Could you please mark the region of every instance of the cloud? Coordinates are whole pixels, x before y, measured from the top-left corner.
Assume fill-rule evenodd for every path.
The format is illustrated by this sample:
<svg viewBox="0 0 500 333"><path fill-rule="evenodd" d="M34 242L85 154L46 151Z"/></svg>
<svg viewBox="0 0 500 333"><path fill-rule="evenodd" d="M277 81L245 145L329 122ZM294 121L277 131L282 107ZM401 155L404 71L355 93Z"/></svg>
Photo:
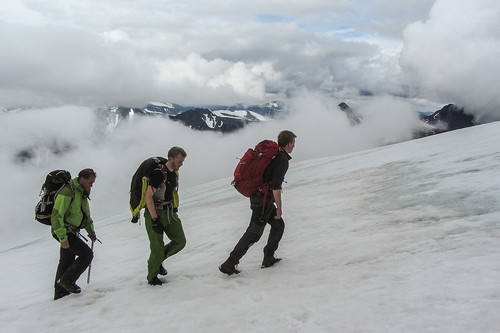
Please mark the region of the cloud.
<svg viewBox="0 0 500 333"><path fill-rule="evenodd" d="M500 74L500 48L498 42L500 38L500 23L498 19L500 12L500 4L492 0L464 1L438 0L431 9L428 20L414 23L408 26L404 32L405 44L401 60L405 69L411 71L419 80L418 85L424 94L434 91L443 102L451 102L466 106L470 111L475 111L478 120L500 120L500 98L496 83Z"/></svg>
<svg viewBox="0 0 500 333"><path fill-rule="evenodd" d="M273 74L272 67L268 63L256 64L250 68L245 63L241 62L233 63L219 58L209 61L203 58L198 54L191 54L184 59L177 59L173 60L169 59L162 61L158 64L158 72L155 76L155 83L171 92L177 91L176 95L180 99L187 100L190 95L196 95L196 90L203 94L203 90L208 90L217 98L211 99L207 96L202 100L206 103L218 104L222 100L237 102L246 101L263 101L265 93L265 79ZM228 96L221 96L224 90L228 92Z"/></svg>
<svg viewBox="0 0 500 333"><path fill-rule="evenodd" d="M106 121L90 107L66 106L0 113L2 128L0 132L0 166L4 174L8 176L0 191L0 210L4 213L0 228L3 242L18 243L47 235L47 229L34 227L33 212L43 180L49 171L57 169L67 169L75 176L83 168L91 167L98 173L92 196L92 211L95 218L101 218L114 214L127 212L130 180L138 165L147 158L153 156L165 156L170 146L182 146L188 155L181 171L181 189L228 177L228 188L237 161L247 149L264 139L276 140L278 133L285 129L291 130L298 136L293 154L293 163L315 158L350 152L375 147L392 142L405 140L415 125L414 118L408 115L412 109L400 100L389 97L370 99L351 104L355 109L363 114L365 124L353 128L344 113L337 109L339 100L319 93L302 90L292 99L286 101L290 109L289 116L272 121L250 125L233 134L194 131L180 124L161 117L136 117L134 122L123 122L113 131L105 131ZM13 221L27 227L28 231L20 236L18 228L12 228Z"/></svg>
<svg viewBox="0 0 500 333"><path fill-rule="evenodd" d="M412 12L396 5L390 15L383 14L389 5L383 1L334 1L317 0L308 2L261 1L247 2L193 1L173 2L155 1L126 6L117 1L67 1L63 7L50 3L37 3L21 0L0 3L0 42L7 51L0 53L0 102L6 107L25 105L44 106L68 104L93 105L120 105L143 106L149 99L186 104L229 103L234 102L253 103L276 99L304 88L339 95L349 92L366 91L377 93L402 93L394 78L395 50L394 33L387 33L426 14L427 3L412 2ZM347 29L355 32L348 38L337 32ZM391 28L390 21L398 16L398 25Z"/></svg>

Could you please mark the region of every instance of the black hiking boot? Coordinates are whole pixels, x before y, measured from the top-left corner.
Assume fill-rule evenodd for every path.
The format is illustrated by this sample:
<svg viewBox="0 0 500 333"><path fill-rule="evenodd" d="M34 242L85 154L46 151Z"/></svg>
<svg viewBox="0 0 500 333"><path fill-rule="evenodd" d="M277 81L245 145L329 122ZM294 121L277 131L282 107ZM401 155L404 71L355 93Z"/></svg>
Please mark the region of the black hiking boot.
<svg viewBox="0 0 500 333"><path fill-rule="evenodd" d="M267 268L272 266L278 262L282 260L282 258L276 258L273 256L274 257L270 257L264 258L264 259L262 263L261 268Z"/></svg>
<svg viewBox="0 0 500 333"><path fill-rule="evenodd" d="M164 266L162 265L160 265L159 274L163 276L166 276L168 273Z"/></svg>
<svg viewBox="0 0 500 333"><path fill-rule="evenodd" d="M158 285L162 285L163 282L157 277L155 277L147 282L149 283L147 284L155 286Z"/></svg>
<svg viewBox="0 0 500 333"><path fill-rule="evenodd" d="M70 293L74 293L76 294L81 293L81 289L76 283L63 280L60 279L60 280L56 282L56 286L63 288L65 290Z"/></svg>
<svg viewBox="0 0 500 333"><path fill-rule="evenodd" d="M57 300L70 294L70 292L69 292L65 289L59 285L58 284L55 288L54 295L54 300Z"/></svg>
<svg viewBox="0 0 500 333"><path fill-rule="evenodd" d="M229 275L229 276L233 274L238 274L241 272L235 267L237 266L228 259L223 264L219 266L219 270L223 273Z"/></svg>

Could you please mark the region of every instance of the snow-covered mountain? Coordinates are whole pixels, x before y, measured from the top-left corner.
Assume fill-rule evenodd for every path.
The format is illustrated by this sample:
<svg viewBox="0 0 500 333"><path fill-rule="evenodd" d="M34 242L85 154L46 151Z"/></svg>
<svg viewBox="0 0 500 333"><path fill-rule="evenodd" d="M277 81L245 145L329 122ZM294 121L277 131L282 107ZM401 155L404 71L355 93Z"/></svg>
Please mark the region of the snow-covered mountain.
<svg viewBox="0 0 500 333"><path fill-rule="evenodd" d="M361 117L352 110L351 107L344 102L342 102L337 106L339 110L345 113L348 119L350 124L353 126L359 125L360 124L362 120Z"/></svg>
<svg viewBox="0 0 500 333"><path fill-rule="evenodd" d="M250 214L248 202L231 187L229 178L181 189L180 215L186 232L187 244L186 249L164 262L169 272L162 287L148 286L146 280L146 262L149 251L144 225L131 224L126 202L122 212L96 220L96 231L103 244L96 244L90 285L81 277L82 293L52 302L53 278L58 258L58 245L49 235L24 246L0 252L0 284L2 299L0 318L3 332L156 332L164 330L179 332L465 332L498 332L500 304L500 149L500 121L359 152L292 163L286 177L283 194L286 229L277 254L285 259L272 268L260 269L262 251L268 231L240 262L241 275L226 277L216 267L224 261L247 225ZM94 199L105 193L111 201L117 193L113 188L99 186L99 176L94 191ZM8 220L9 229L17 225L23 234L36 226L31 222ZM108 163L111 173L103 170L97 174L117 175L116 183L130 178L120 176L114 164ZM7 186L18 179L14 174L4 180ZM299 138L293 157L301 147ZM100 203L98 198L90 203L94 207Z"/></svg>
<svg viewBox="0 0 500 333"><path fill-rule="evenodd" d="M453 104L448 104L439 110L432 112L419 112L419 117L424 124L429 125L424 128L420 129L414 133L414 138L418 138L463 128L473 126L477 123L474 119L474 116L469 113L462 107L457 106ZM344 101L338 105L338 109L344 113L348 119L351 126L356 126L363 122L362 117L358 114L348 105Z"/></svg>
<svg viewBox="0 0 500 333"><path fill-rule="evenodd" d="M448 104L441 109L428 116L424 117L424 121L429 124L435 126L437 131L447 131L452 130L459 129L472 126L475 124L473 116L467 113L463 107L459 107L452 104Z"/></svg>
<svg viewBox="0 0 500 333"><path fill-rule="evenodd" d="M267 121L271 119L252 111L244 110L218 110L212 111L208 109L192 109L176 115L169 115L170 119L180 122L193 129L200 130L210 130L224 132L233 132L244 127L246 125L253 122Z"/></svg>
<svg viewBox="0 0 500 333"><path fill-rule="evenodd" d="M115 128L118 124L124 120L133 120L136 115L143 116L165 116L175 121L178 121L190 128L198 130L208 130L224 132L232 132L242 128L249 123L262 121L266 121L277 116L282 112L284 107L283 103L277 101L273 101L260 105L247 106L240 104L231 106L219 105L214 105L198 107L192 106L184 106L177 104L170 103L152 102L143 108L119 107L112 107L108 111L104 110L107 114L108 130L110 131Z"/></svg>
<svg viewBox="0 0 500 333"><path fill-rule="evenodd" d="M480 123L474 120L474 116L465 110L465 108L457 106L453 104L447 104L439 110L432 112L419 113L419 116L422 122L429 125L427 128L420 130L415 133L415 138L423 137L472 126Z"/></svg>

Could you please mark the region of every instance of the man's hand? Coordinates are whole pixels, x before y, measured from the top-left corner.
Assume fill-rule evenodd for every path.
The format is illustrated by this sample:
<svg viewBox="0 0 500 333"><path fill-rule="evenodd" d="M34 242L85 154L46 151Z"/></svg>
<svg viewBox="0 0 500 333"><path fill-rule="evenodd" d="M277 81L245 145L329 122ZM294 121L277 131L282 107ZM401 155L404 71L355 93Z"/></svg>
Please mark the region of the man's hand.
<svg viewBox="0 0 500 333"><path fill-rule="evenodd" d="M153 218L152 221L152 228L156 233L161 234L163 233L163 229L160 222L158 218Z"/></svg>
<svg viewBox="0 0 500 333"><path fill-rule="evenodd" d="M68 249L70 246L69 241L64 241L66 242L61 243L61 247L64 249Z"/></svg>
<svg viewBox="0 0 500 333"><path fill-rule="evenodd" d="M281 219L282 215L282 212L281 207L278 207L276 211L276 217L275 215L274 219Z"/></svg>

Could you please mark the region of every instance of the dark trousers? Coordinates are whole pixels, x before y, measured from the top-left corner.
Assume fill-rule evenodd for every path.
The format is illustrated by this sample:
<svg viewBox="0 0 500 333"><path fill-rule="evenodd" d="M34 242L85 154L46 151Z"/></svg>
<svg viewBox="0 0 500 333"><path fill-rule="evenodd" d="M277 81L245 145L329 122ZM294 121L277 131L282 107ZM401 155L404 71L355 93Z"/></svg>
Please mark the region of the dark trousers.
<svg viewBox="0 0 500 333"><path fill-rule="evenodd" d="M56 283L60 279L70 282L76 282L80 276L87 268L90 264L93 258L93 253L89 246L86 243L73 233L68 233L69 248L64 249L60 246L60 256L55 279Z"/></svg>
<svg viewBox="0 0 500 333"><path fill-rule="evenodd" d="M232 251L229 258L234 265L238 264L240 260L246 253L253 244L260 240L266 225L269 224L271 228L266 246L264 248L264 258L272 257L277 249L280 241L284 232L285 225L283 219L275 219L276 213L276 208L272 202L266 202L264 213L263 212L263 199L262 195L253 195L250 199L252 213L249 226Z"/></svg>

